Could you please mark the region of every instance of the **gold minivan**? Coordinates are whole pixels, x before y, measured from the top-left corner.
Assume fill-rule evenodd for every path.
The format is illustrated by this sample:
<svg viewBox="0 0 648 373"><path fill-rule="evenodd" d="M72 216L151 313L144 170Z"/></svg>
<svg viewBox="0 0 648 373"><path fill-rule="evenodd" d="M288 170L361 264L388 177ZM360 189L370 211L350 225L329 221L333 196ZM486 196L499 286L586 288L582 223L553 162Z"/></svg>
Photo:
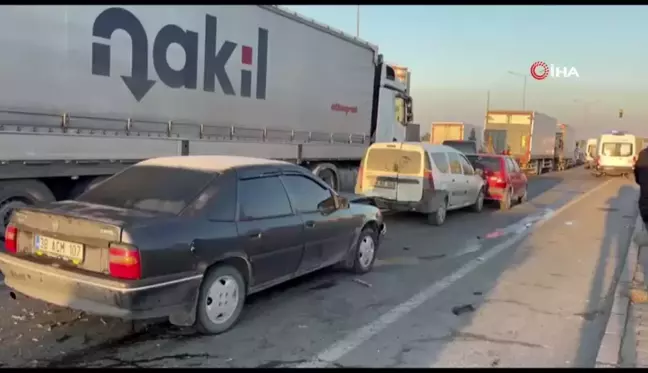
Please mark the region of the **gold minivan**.
<svg viewBox="0 0 648 373"><path fill-rule="evenodd" d="M477 212L482 211L484 198L484 181L480 173L474 169L464 154L449 146L428 144L419 142L392 142L390 143L375 143L368 148L362 161L356 182L355 193L361 195L373 198L380 208L398 211L415 211L427 215L429 224L442 225L445 221L447 211L470 206Z"/></svg>

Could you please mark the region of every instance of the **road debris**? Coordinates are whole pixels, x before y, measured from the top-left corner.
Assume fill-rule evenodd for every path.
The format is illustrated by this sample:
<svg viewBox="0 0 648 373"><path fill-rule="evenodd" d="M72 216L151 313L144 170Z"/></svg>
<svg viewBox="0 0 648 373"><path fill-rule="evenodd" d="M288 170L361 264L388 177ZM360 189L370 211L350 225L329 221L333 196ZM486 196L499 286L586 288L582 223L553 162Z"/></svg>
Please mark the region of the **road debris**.
<svg viewBox="0 0 648 373"><path fill-rule="evenodd" d="M369 283L357 278L354 278L353 281L362 285L366 287L371 288L372 286L373 285Z"/></svg>
<svg viewBox="0 0 648 373"><path fill-rule="evenodd" d="M636 288L630 290L630 298L633 304L639 304L648 303L648 292L644 289L636 289Z"/></svg>
<svg viewBox="0 0 648 373"><path fill-rule="evenodd" d="M63 335L57 338L56 337L56 341L60 343L65 341L71 338L68 334L63 334Z"/></svg>
<svg viewBox="0 0 648 373"><path fill-rule="evenodd" d="M465 304L467 305L456 306L452 308L452 313L457 316L461 315L462 314L470 312L474 312L475 310L474 306L471 304Z"/></svg>
<svg viewBox="0 0 648 373"><path fill-rule="evenodd" d="M490 239L491 239L499 237L503 235L503 232L499 230L496 230L496 231L489 233L484 237Z"/></svg>
<svg viewBox="0 0 648 373"><path fill-rule="evenodd" d="M12 319L20 321L25 321L26 319L26 317L21 315L11 315Z"/></svg>

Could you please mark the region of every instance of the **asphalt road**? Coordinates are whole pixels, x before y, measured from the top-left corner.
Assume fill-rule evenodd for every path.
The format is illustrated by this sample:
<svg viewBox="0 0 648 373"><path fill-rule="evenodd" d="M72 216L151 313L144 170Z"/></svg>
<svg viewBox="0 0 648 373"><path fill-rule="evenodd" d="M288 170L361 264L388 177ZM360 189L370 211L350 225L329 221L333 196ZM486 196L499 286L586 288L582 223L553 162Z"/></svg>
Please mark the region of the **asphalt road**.
<svg viewBox="0 0 648 373"><path fill-rule="evenodd" d="M480 214L464 211L450 213L444 227L428 227L422 217L412 214L397 214L388 216L388 233L382 245L374 271L360 277L328 269L251 297L239 325L226 334L210 337L197 335L190 329L177 328L164 323L127 323L119 320L89 316L24 298L10 299L7 287L0 292L0 361L4 366L179 367L298 367L322 366L343 367L514 366L593 366L611 303L608 294L618 278L617 270L635 215L636 190L628 180L595 178L581 168L531 178L528 203L503 212L491 207Z"/></svg>

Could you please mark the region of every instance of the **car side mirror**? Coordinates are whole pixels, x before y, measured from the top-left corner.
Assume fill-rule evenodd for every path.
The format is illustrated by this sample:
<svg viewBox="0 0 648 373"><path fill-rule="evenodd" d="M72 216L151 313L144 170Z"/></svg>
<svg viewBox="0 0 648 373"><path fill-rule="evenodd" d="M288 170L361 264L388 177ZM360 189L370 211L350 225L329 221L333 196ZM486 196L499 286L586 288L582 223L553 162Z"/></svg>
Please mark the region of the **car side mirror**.
<svg viewBox="0 0 648 373"><path fill-rule="evenodd" d="M318 210L323 214L329 214L340 209L347 208L349 205L349 201L345 198L335 194L328 198L322 201L318 205Z"/></svg>
<svg viewBox="0 0 648 373"><path fill-rule="evenodd" d="M349 207L349 201L347 198L337 195L334 196L334 197L336 201L336 209L344 209Z"/></svg>
<svg viewBox="0 0 648 373"><path fill-rule="evenodd" d="M476 168L475 170L476 174L480 176L481 177L485 176L484 175L484 173L483 169L480 168Z"/></svg>

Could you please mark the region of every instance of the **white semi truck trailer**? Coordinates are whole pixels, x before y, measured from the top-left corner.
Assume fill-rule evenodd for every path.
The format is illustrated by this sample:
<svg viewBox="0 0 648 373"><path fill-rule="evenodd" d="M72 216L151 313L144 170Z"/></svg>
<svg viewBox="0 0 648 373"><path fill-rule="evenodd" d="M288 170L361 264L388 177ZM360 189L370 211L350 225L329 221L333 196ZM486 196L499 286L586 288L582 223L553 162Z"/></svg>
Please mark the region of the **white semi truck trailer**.
<svg viewBox="0 0 648 373"><path fill-rule="evenodd" d="M487 111L484 135L484 140L489 148L498 153L507 153L514 157L525 171L530 171L538 175L553 170L555 163L555 148L557 125L557 119L548 115L533 111L502 110Z"/></svg>
<svg viewBox="0 0 648 373"><path fill-rule="evenodd" d="M307 167L338 190L352 190L361 158L372 141L404 141L408 124L412 122L412 101L404 84L396 79L394 69L384 62L376 46L276 6L53 6L3 6L0 16L0 207L1 235L13 208L33 203L72 198L103 179L136 162L153 157L176 155L240 155L288 160Z"/></svg>

